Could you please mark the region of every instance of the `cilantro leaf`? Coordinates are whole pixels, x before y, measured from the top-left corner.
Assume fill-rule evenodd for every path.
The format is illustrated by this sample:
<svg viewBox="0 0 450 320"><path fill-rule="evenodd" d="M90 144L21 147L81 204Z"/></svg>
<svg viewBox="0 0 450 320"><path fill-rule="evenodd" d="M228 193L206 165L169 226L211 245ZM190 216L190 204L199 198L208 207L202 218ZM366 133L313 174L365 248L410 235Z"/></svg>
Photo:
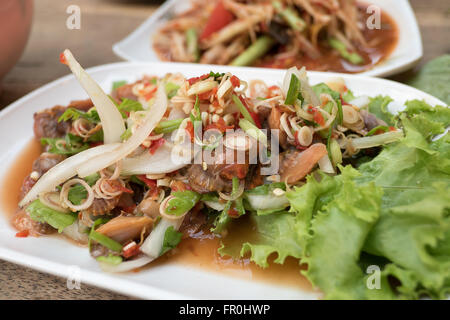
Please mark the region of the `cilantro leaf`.
<svg viewBox="0 0 450 320"><path fill-rule="evenodd" d="M173 226L171 226L165 230L164 238L160 256L173 249L178 245L181 240L182 236L182 233L175 230Z"/></svg>

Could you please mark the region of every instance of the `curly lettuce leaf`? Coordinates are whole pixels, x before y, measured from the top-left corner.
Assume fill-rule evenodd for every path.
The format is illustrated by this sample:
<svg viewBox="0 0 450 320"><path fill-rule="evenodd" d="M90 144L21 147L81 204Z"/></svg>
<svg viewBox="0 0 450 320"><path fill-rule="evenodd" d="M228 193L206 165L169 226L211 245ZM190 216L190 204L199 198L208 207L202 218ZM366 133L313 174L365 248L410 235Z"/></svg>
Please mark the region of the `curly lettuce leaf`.
<svg viewBox="0 0 450 320"><path fill-rule="evenodd" d="M389 103L393 101L391 97L385 96L381 96L381 95L371 99L368 107L368 111L372 113L379 119L383 120L386 124L390 125L394 125L395 123L394 115L393 115L388 111L387 107Z"/></svg>
<svg viewBox="0 0 450 320"><path fill-rule="evenodd" d="M253 213L249 214L247 218L251 226L251 234L247 233L238 241L225 237L222 241L222 245L218 252L222 255L227 255L237 259L250 253L250 260L261 267L265 268L269 266L268 259L271 254L276 253L277 257L273 262L283 264L288 255L299 259L301 255L300 239L296 226L296 218L292 213L285 212L273 214L274 215L259 216Z"/></svg>
<svg viewBox="0 0 450 320"><path fill-rule="evenodd" d="M368 297L365 272L358 264L359 258L367 236L378 219L382 193L382 189L371 183L364 186L357 186L353 179L360 174L352 167L344 167L340 176L334 177L322 175L320 183L310 177L307 184L288 193L288 197L293 200L293 210L299 210L299 218L305 220L302 215L306 214L309 223L306 227L308 234L304 241L304 250L302 262L308 265L308 270L303 272L313 285L318 287L324 292L327 299L364 299ZM299 206L302 202L307 206Z"/></svg>
<svg viewBox="0 0 450 320"><path fill-rule="evenodd" d="M440 133L450 124L449 110L439 109L433 110L422 102L415 101L407 104L407 108L400 117L407 136L401 142L387 146L376 158L360 167L361 177L357 179L359 183L373 182L384 189L379 220L371 231L363 249L371 254L386 257L396 266L382 272L390 273L393 268L397 268L393 274L401 283L397 289L404 297L417 298L419 292L435 296L441 296L448 286L450 275L450 239L449 235L450 231L450 133L436 141L431 141L432 135ZM399 278L400 267L404 278Z"/></svg>

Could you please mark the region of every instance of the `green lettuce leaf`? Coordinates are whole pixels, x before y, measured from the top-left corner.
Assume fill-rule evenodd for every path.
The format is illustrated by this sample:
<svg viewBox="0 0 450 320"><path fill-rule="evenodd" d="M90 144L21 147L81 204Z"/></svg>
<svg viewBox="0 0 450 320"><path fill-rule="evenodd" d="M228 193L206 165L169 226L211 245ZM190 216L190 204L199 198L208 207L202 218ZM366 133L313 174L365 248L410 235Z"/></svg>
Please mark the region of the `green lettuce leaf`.
<svg viewBox="0 0 450 320"><path fill-rule="evenodd" d="M271 254L276 253L277 257L273 262L283 264L287 256L291 256L296 258L300 258L302 250L301 249L299 236L295 226L296 220L293 214L286 212L282 212L275 215L258 216L253 213L247 214L245 218L249 220L249 228L252 232L241 232L242 237L239 237L239 241L225 237L222 241L222 245L219 251L220 254L230 256L234 258L244 257L248 253L250 256L250 260L264 268L268 267L268 259ZM243 223L240 218L236 223ZM232 226L229 233L233 232Z"/></svg>
<svg viewBox="0 0 450 320"><path fill-rule="evenodd" d="M47 223L54 228L60 233L67 227L73 224L77 219L77 213L66 213L60 212L48 207L41 203L39 199L37 199L30 204L26 209L32 219L39 222L43 223Z"/></svg>
<svg viewBox="0 0 450 320"><path fill-rule="evenodd" d="M450 54L447 54L432 60L422 67L418 74L413 77L407 84L417 88L426 92L440 99L450 105L450 88L449 84L450 80Z"/></svg>
<svg viewBox="0 0 450 320"><path fill-rule="evenodd" d="M397 277L401 284L397 289L406 298L416 298L420 292L434 296L442 296L448 285L450 274L450 253L449 249L450 217L450 133L436 141L431 141L432 135L442 132L444 128L450 125L449 111L438 108L434 111L429 107L418 101L407 104L407 109L399 116L407 134L403 141L388 146L373 160L360 166L361 177L357 178L358 183L373 182L384 189L379 220L371 231L363 249L372 254L385 257L395 264L384 273Z"/></svg>
<svg viewBox="0 0 450 320"><path fill-rule="evenodd" d="M381 95L371 99L368 107L368 111L374 114L377 118L382 120L386 122L386 124L393 126L395 123L394 115L391 114L387 109L388 104L392 101L393 101L390 97L386 96L381 96Z"/></svg>
<svg viewBox="0 0 450 320"><path fill-rule="evenodd" d="M344 167L340 176L334 177L322 175L320 183L310 177L307 184L288 193L288 197L293 200L293 210L298 210L301 226L306 235L302 240L304 247L302 262L308 265L308 270L303 272L313 285L318 287L324 292L327 299L364 299L368 297L364 270L358 264L360 255L366 239L371 229L378 219L382 193L382 189L372 184L357 186L353 179L359 175L356 170L350 167Z"/></svg>

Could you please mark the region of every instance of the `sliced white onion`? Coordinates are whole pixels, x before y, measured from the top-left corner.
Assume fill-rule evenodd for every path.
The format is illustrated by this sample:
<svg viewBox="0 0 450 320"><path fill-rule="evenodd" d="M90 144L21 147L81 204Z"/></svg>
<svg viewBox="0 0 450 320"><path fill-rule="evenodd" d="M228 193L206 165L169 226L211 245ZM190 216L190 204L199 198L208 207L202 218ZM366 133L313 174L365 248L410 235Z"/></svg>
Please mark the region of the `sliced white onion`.
<svg viewBox="0 0 450 320"><path fill-rule="evenodd" d="M184 219L173 220L165 219L167 218L162 218L146 239L142 245L141 244L140 250L150 258L155 259L160 256L164 240L165 233L168 228L172 226L176 230L178 230L182 223Z"/></svg>
<svg viewBox="0 0 450 320"><path fill-rule="evenodd" d="M62 233L66 236L75 241L81 244L87 244L88 242L88 235L86 232L89 228L83 224L80 220L76 220L73 224L65 228L64 229Z"/></svg>
<svg viewBox="0 0 450 320"><path fill-rule="evenodd" d="M135 149L139 147L142 143L150 134L163 117L167 109L167 97L165 91L164 86L160 85L157 92L155 101L145 116L142 124L129 139L121 144L114 150L99 156L80 166L77 171L80 177L85 177L97 172L113 164L131 154Z"/></svg>
<svg viewBox="0 0 450 320"><path fill-rule="evenodd" d="M115 144L101 145L84 151L70 157L59 163L44 174L36 183L33 187L21 201L18 205L21 207L34 200L42 193L54 191L57 186L76 175L76 171L80 165L100 155L113 150L120 145L116 142Z"/></svg>
<svg viewBox="0 0 450 320"><path fill-rule="evenodd" d="M328 79L326 83L326 84L329 88L342 94L343 93L346 91L346 87L345 80L341 77L333 77L329 79Z"/></svg>
<svg viewBox="0 0 450 320"><path fill-rule="evenodd" d="M123 119L118 109L113 102L100 87L79 64L70 51L67 48L63 53L69 67L79 82L91 99L96 108L100 118L104 134L104 143L107 144L121 141L121 136L125 130L125 127Z"/></svg>
<svg viewBox="0 0 450 320"><path fill-rule="evenodd" d="M370 102L370 100L368 96L360 96L356 98L349 102L348 102L349 104L357 107L360 108L360 109L368 106Z"/></svg>
<svg viewBox="0 0 450 320"><path fill-rule="evenodd" d="M335 173L334 167L333 166L329 158L328 154L324 156L318 161L319 169L326 173Z"/></svg>
<svg viewBox="0 0 450 320"><path fill-rule="evenodd" d="M273 194L263 195L257 195L247 194L246 197L251 207L255 210L262 210L279 209L283 209L289 205L289 201L285 195L277 196Z"/></svg>
<svg viewBox="0 0 450 320"><path fill-rule="evenodd" d="M135 259L123 262L117 265L115 265L105 262L99 262L99 265L101 269L105 272L116 273L127 272L143 266L149 263L155 259L151 258L145 255L141 255Z"/></svg>
<svg viewBox="0 0 450 320"><path fill-rule="evenodd" d="M151 174L153 175L172 172L180 169L190 163L192 158L188 149L180 149L185 151L185 157L180 157L176 154L179 150L174 147L168 146L164 144L156 150L154 154L150 154L149 152L145 152L141 155L137 157L123 159L122 168L122 175L128 175Z"/></svg>
<svg viewBox="0 0 450 320"><path fill-rule="evenodd" d="M225 208L225 203L223 203L216 201L203 201L203 203L214 210L219 211L223 211Z"/></svg>
<svg viewBox="0 0 450 320"><path fill-rule="evenodd" d="M282 87L283 94L286 98L288 92L292 75L293 73L299 80L301 85L300 88L302 95L306 102L316 106L321 105L318 98L309 84L308 78L306 73L306 69L303 67L300 71L296 67L292 67L286 71Z"/></svg>

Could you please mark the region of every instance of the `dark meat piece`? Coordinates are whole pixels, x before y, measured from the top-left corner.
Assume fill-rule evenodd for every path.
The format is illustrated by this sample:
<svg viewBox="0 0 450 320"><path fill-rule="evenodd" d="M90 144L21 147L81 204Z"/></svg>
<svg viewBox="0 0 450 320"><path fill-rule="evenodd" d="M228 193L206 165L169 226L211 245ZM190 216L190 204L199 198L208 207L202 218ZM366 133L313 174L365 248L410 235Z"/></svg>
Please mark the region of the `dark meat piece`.
<svg viewBox="0 0 450 320"><path fill-rule="evenodd" d="M245 185L245 189L248 190L252 189L264 184L264 179L262 175L261 174L261 166L259 165L251 165L249 171L249 172L246 178Z"/></svg>
<svg viewBox="0 0 450 320"><path fill-rule="evenodd" d="M137 100L138 98L137 96L133 94L132 90L133 86L137 83L132 83L134 84L127 84L122 86L118 88L112 92L112 97L120 102L121 101L126 98L126 99Z"/></svg>
<svg viewBox="0 0 450 320"><path fill-rule="evenodd" d="M91 108L94 106L94 105L91 99L87 99L85 100L77 100L71 101L70 105L67 107L73 108L86 112Z"/></svg>
<svg viewBox="0 0 450 320"><path fill-rule="evenodd" d="M179 231L183 233L183 238L189 238L187 237L196 238L202 238L204 235L204 230L208 221L207 215L202 211L203 207L203 203L199 202L185 217L179 229Z"/></svg>
<svg viewBox="0 0 450 320"><path fill-rule="evenodd" d="M32 170L38 172L39 176L43 175L45 173L53 167L64 160L65 160L66 156L45 152L44 151L33 163Z"/></svg>
<svg viewBox="0 0 450 320"><path fill-rule="evenodd" d="M94 216L98 216L106 214L109 214L118 204L120 199L120 195L111 199L95 199L90 207L84 210L83 209L83 214L91 214Z"/></svg>
<svg viewBox="0 0 450 320"><path fill-rule="evenodd" d="M36 182L36 180L32 179L30 175L28 175L24 180L21 187L20 192L20 200L29 192Z"/></svg>
<svg viewBox="0 0 450 320"><path fill-rule="evenodd" d="M46 137L51 138L55 138L62 137L70 131L71 125L69 122L58 122L59 117L65 112L66 108L67 107L59 106L52 107L54 108L44 110L34 114L34 128L35 138L40 139Z"/></svg>
<svg viewBox="0 0 450 320"><path fill-rule="evenodd" d="M28 213L24 210L19 210L13 217L11 221L12 225L19 231L23 231L28 230L31 236L36 236L54 233L57 230L52 227L46 223L42 223L32 220Z"/></svg>
<svg viewBox="0 0 450 320"><path fill-rule="evenodd" d="M360 113L364 121L366 129L369 131L373 129L378 126L387 126L387 125L384 121L379 119L373 114L364 109L360 111Z"/></svg>
<svg viewBox="0 0 450 320"><path fill-rule="evenodd" d="M232 189L232 184L231 180L235 177L242 179L246 177L249 170L249 156L247 151L245 154L244 159L244 163L238 163L238 160L237 151L231 149L225 148L225 152L221 154L212 155L215 164L208 164L206 170L203 170L203 166L199 164L192 165L187 171L187 177L190 186L195 191L199 193L206 193L214 191L221 191L230 192ZM202 159L209 159L209 157L205 155Z"/></svg>
<svg viewBox="0 0 450 320"><path fill-rule="evenodd" d="M207 171L203 170L202 165L197 164L193 164L188 168L187 173L187 178L189 181L189 186L195 191L202 194L215 191L221 191L230 192L232 189L232 184L230 180L226 180L220 177L219 172L217 172L215 166L211 165L208 166Z"/></svg>
<svg viewBox="0 0 450 320"><path fill-rule="evenodd" d="M33 162L32 171L38 172L38 177L42 176L46 172L57 164L65 159L65 157L61 155L53 154L44 152ZM30 174L25 178L21 187L20 198L21 199L29 192L36 182L37 180L33 179Z"/></svg>

